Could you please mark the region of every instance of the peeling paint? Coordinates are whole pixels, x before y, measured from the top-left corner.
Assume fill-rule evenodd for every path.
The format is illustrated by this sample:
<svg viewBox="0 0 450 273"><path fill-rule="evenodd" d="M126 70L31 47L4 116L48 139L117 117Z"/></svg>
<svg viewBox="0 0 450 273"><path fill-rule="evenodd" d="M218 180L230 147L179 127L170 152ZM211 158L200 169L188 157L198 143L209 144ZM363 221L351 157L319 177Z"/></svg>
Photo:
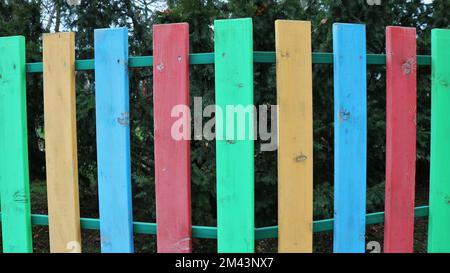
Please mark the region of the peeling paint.
<svg viewBox="0 0 450 273"><path fill-rule="evenodd" d="M117 118L117 122L121 125L125 126L129 126L129 112L123 112L125 113L121 113L121 117L119 117Z"/></svg>
<svg viewBox="0 0 450 273"><path fill-rule="evenodd" d="M162 71L164 68L164 64L163 63L159 63L156 67L158 71Z"/></svg>
<svg viewBox="0 0 450 273"><path fill-rule="evenodd" d="M176 249L181 252L185 252L190 250L190 243L191 239L190 237L186 237L177 241L175 245Z"/></svg>
<svg viewBox="0 0 450 273"><path fill-rule="evenodd" d="M306 160L307 158L307 156L306 156L302 154L302 155L297 156L295 159L296 162L302 162Z"/></svg>
<svg viewBox="0 0 450 273"><path fill-rule="evenodd" d="M349 120L350 118L350 112L345 109L341 109L339 112L339 120L342 121Z"/></svg>
<svg viewBox="0 0 450 273"><path fill-rule="evenodd" d="M401 68L403 72L404 75L408 75L412 73L414 69L415 65L415 63L414 59L410 57L402 64Z"/></svg>

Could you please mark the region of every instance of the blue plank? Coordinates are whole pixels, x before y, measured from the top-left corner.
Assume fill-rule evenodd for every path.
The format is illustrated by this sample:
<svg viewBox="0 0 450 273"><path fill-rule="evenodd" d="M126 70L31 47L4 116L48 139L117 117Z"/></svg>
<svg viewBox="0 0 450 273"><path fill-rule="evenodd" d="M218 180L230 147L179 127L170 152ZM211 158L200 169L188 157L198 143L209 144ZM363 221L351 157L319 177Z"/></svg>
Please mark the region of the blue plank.
<svg viewBox="0 0 450 273"><path fill-rule="evenodd" d="M98 177L98 184L100 219L101 249L103 253L118 252L128 253L133 251L132 208L130 150L129 102L128 51L128 28L116 28L114 29L96 29L94 33L95 43L95 82L97 145Z"/></svg>
<svg viewBox="0 0 450 273"><path fill-rule="evenodd" d="M333 25L334 79L334 191L334 252L357 253L365 252L365 221L366 199L366 147L367 137L366 68L365 25L337 23Z"/></svg>

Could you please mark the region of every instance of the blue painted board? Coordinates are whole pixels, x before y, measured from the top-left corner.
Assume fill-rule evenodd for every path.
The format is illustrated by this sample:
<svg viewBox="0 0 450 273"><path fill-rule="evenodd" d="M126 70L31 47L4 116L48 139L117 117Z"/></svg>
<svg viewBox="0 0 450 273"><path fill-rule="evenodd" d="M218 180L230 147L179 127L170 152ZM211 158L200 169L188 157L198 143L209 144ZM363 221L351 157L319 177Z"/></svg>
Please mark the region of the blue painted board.
<svg viewBox="0 0 450 273"><path fill-rule="evenodd" d="M131 182L130 147L129 108L128 46L128 28L114 28L112 29L96 29L94 33L95 47L95 89L96 111L97 150L98 172L98 184L100 219L101 249L103 253L120 252L124 253L133 252L132 207Z"/></svg>
<svg viewBox="0 0 450 273"><path fill-rule="evenodd" d="M366 79L366 54L365 25L337 23L333 25L334 91L334 201L334 239L333 244L334 252L355 253L365 252L365 221L366 199L366 144L367 140Z"/></svg>

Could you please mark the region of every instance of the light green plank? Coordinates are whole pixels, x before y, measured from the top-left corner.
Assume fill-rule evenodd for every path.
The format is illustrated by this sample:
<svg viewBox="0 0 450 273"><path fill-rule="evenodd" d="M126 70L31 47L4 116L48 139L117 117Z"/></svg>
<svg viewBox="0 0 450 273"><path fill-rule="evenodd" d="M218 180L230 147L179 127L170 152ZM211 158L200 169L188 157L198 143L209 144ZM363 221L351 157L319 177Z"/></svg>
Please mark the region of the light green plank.
<svg viewBox="0 0 450 273"><path fill-rule="evenodd" d="M21 36L0 38L0 188L1 194L2 228L3 252L32 252L31 223L28 164L26 109L26 79L25 56L25 38Z"/></svg>
<svg viewBox="0 0 450 273"><path fill-rule="evenodd" d="M428 252L450 252L450 170L449 166L450 158L450 72L450 30L434 29L432 32L432 85L431 120L431 141L430 184L429 218L428 241Z"/></svg>
<svg viewBox="0 0 450 273"><path fill-rule="evenodd" d="M218 252L225 253L234 252L239 253L254 252L254 152L253 129L253 111L246 114L244 139L238 139L238 125L236 113L228 119L224 118L221 122L216 111L216 154L217 176L217 198ZM253 70L252 19L234 19L232 20L218 20L214 21L215 39L215 87L216 105L221 108L224 115L226 115L226 107L240 105L244 107L253 106ZM228 135L228 139L219 139L221 126L223 128L224 136ZM235 134L229 134L232 130ZM234 120L234 124L229 123Z"/></svg>

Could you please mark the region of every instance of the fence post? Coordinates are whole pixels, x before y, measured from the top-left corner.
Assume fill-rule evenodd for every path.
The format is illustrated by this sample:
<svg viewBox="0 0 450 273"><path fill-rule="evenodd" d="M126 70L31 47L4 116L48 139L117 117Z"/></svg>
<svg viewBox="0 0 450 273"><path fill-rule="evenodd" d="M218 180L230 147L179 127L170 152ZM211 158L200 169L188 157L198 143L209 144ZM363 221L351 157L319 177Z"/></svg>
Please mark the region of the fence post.
<svg viewBox="0 0 450 273"><path fill-rule="evenodd" d="M366 99L366 52L365 25L337 23L333 25L334 91L334 136L335 140L334 153L334 252L365 252L365 225L366 191L366 140L367 128Z"/></svg>
<svg viewBox="0 0 450 273"><path fill-rule="evenodd" d="M253 129L253 52L252 21L249 17L244 19L214 20L215 57L216 135L217 196L218 252L254 252L254 152ZM231 110L239 105L245 108L243 117ZM222 113L231 112L221 120L218 119L219 114L217 108L221 109ZM239 140L237 130L245 131L245 137ZM245 120L245 124L238 126L236 121L240 118Z"/></svg>
<svg viewBox="0 0 450 273"><path fill-rule="evenodd" d="M450 252L450 178L450 170L449 166L450 158L450 147L449 143L450 135L450 52L450 30L438 29L433 29L431 36L432 80L431 117L431 140L430 163L430 189L429 212L428 243L428 252Z"/></svg>
<svg viewBox="0 0 450 273"><path fill-rule="evenodd" d="M192 245L191 216L190 150L190 133L191 117L189 109L189 25L185 23L175 24L153 25L153 42L154 110L155 172L157 237L157 252L175 252L180 253L191 252Z"/></svg>
<svg viewBox="0 0 450 273"><path fill-rule="evenodd" d="M102 252L117 252L128 253L133 252L134 246L133 238L132 215L131 173L130 150L129 91L128 64L128 28L112 28L110 29L98 29L94 30L95 62L95 82L96 122L97 153L98 169L98 185L100 224L101 248Z"/></svg>
<svg viewBox="0 0 450 273"><path fill-rule="evenodd" d="M25 48L25 38L21 36L0 38L0 180L3 252L32 252L31 220L29 182L28 157L27 130L26 91Z"/></svg>
<svg viewBox="0 0 450 273"><path fill-rule="evenodd" d="M386 32L386 136L386 186L385 205L384 252L413 252L414 232L415 163L416 158L416 28L396 27L387 27Z"/></svg>
<svg viewBox="0 0 450 273"><path fill-rule="evenodd" d="M277 20L275 23L276 51L278 122L278 224L279 228L278 237L278 252L312 252L313 190L313 122L312 99L312 67L311 44L311 23L306 21Z"/></svg>
<svg viewBox="0 0 450 273"><path fill-rule="evenodd" d="M80 216L79 205L78 176L77 151L76 122L75 73L75 33L68 32L64 33L44 34L43 39L43 67L44 89L44 116L47 183L50 247L50 252L81 252Z"/></svg>

